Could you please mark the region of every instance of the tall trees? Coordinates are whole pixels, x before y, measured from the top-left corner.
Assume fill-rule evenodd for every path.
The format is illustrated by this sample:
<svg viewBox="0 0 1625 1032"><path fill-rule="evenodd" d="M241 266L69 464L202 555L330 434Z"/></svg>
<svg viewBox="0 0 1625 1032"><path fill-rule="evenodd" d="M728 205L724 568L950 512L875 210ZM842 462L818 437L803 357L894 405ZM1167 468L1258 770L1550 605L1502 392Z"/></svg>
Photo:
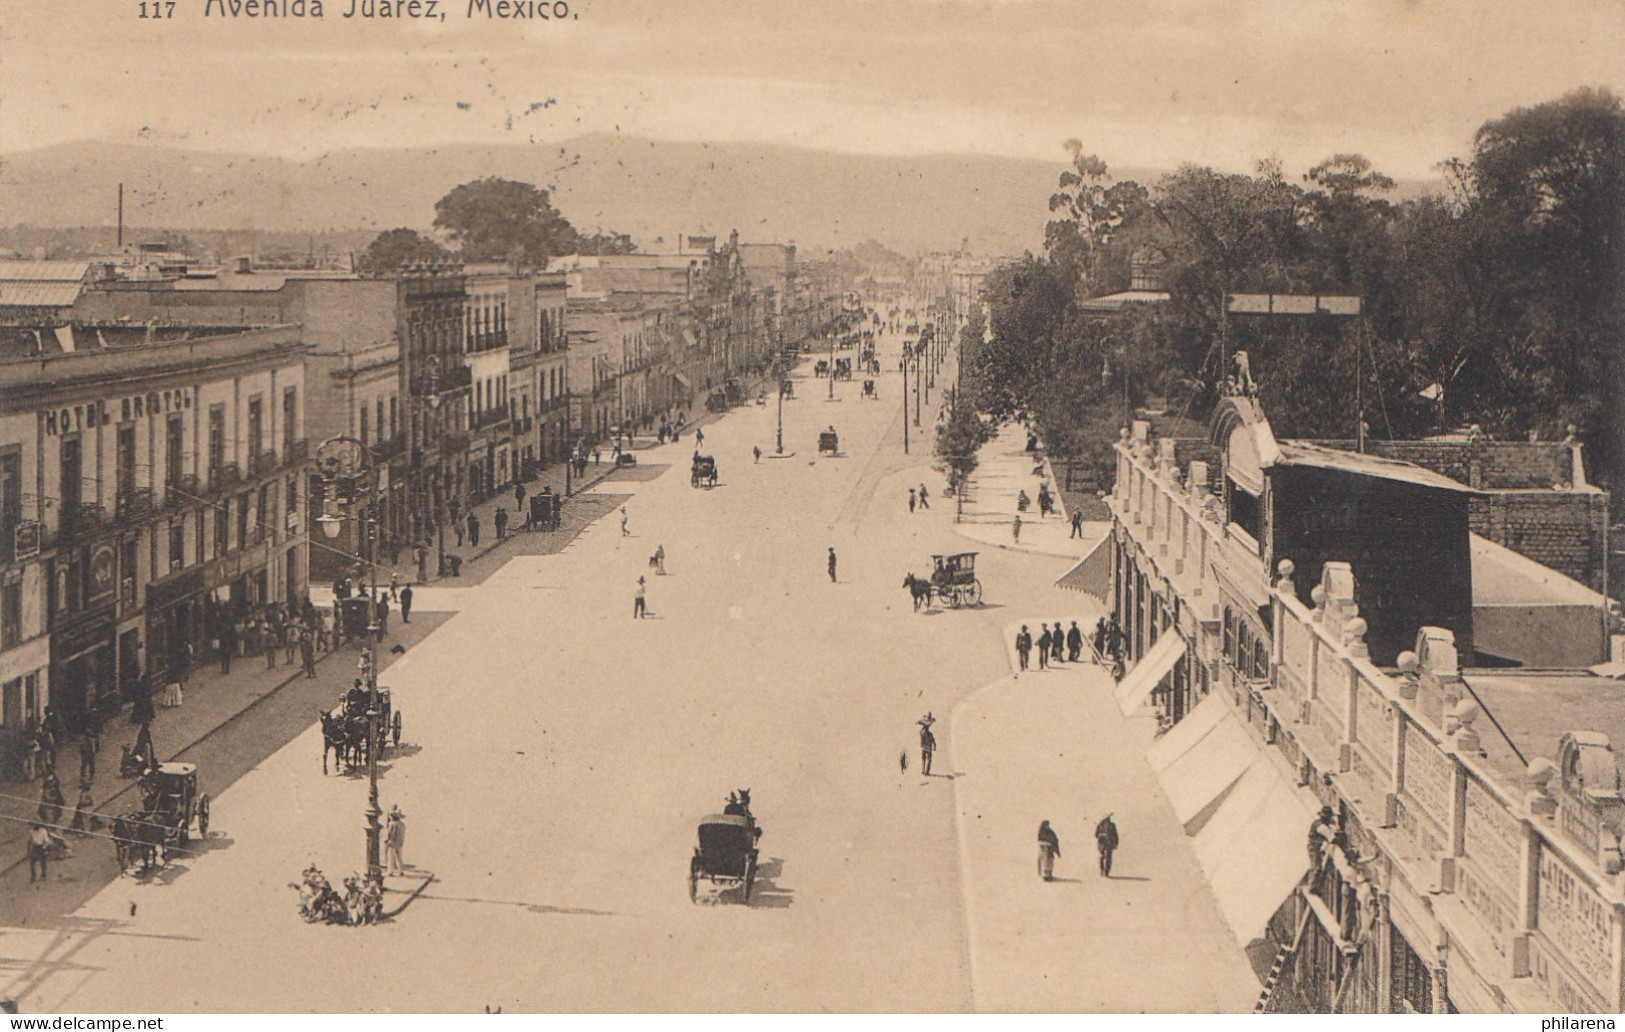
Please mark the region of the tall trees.
<svg viewBox="0 0 1625 1032"><path fill-rule="evenodd" d="M358 260L360 271L370 275L389 275L412 263L445 260L451 253L442 245L410 228L397 228L382 232L369 244Z"/></svg>
<svg viewBox="0 0 1625 1032"><path fill-rule="evenodd" d="M491 177L460 184L436 203L434 227L446 233L460 248L463 258L474 261L497 261L518 259L540 264L550 257L576 252L579 236L569 222L553 207L548 193L530 184Z"/></svg>

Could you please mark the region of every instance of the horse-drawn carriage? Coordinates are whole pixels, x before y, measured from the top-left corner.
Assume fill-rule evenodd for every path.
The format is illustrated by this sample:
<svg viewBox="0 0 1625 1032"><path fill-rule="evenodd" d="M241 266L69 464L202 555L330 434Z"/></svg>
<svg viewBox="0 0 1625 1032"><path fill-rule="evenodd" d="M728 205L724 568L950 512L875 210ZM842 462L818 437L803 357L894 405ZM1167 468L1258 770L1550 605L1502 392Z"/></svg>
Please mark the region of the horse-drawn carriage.
<svg viewBox="0 0 1625 1032"><path fill-rule="evenodd" d="M820 359L815 362L814 371L816 377L823 377L829 375L831 371L830 362L826 359Z"/></svg>
<svg viewBox="0 0 1625 1032"><path fill-rule="evenodd" d="M718 474L715 460L712 456L696 454L692 460L691 473L691 487L696 488L703 486L710 488L715 487L718 481Z"/></svg>
<svg viewBox="0 0 1625 1032"><path fill-rule="evenodd" d="M874 400L878 398L875 380L871 378L863 380L862 391L863 398Z"/></svg>
<svg viewBox="0 0 1625 1032"><path fill-rule="evenodd" d="M795 398L794 383L793 379L787 377L780 380L779 389L780 395L785 399Z"/></svg>
<svg viewBox="0 0 1625 1032"><path fill-rule="evenodd" d="M839 442L837 433L832 426L825 431L820 432L818 443L818 454L836 455L839 453Z"/></svg>
<svg viewBox="0 0 1625 1032"><path fill-rule="evenodd" d="M189 843L195 822L199 839L207 839L210 816L210 800L208 794L198 792L198 769L193 763L167 762L158 764L143 774L139 785L143 803L142 811L123 814L113 820L113 836L121 871L127 870L132 862L139 860L143 871L158 862L161 854Z"/></svg>
<svg viewBox="0 0 1625 1032"><path fill-rule="evenodd" d="M346 692L332 709L321 713L324 746L322 759L324 776L328 770L327 756L330 751L334 754L335 766L341 769L352 769L367 761L369 745L369 716L370 694L366 688L356 685ZM377 747L380 756L389 745L399 747L403 726L402 713L393 707L391 690L380 685L377 690L379 711Z"/></svg>
<svg viewBox="0 0 1625 1032"><path fill-rule="evenodd" d="M982 597L982 587L975 575L975 552L933 556L934 568L928 581L908 573L903 584L911 591L916 611L923 605L929 606L934 599L954 608L979 604Z"/></svg>
<svg viewBox="0 0 1625 1032"><path fill-rule="evenodd" d="M699 822L697 833L698 843L691 859L688 883L691 902L697 901L699 881L703 878L722 888L741 887L743 901L748 902L753 887L758 866L757 842L762 832L750 812L748 802L732 796L726 813L706 816Z"/></svg>
<svg viewBox="0 0 1625 1032"><path fill-rule="evenodd" d="M852 359L849 357L839 357L835 359L834 376L836 380L848 380L852 379L853 374Z"/></svg>

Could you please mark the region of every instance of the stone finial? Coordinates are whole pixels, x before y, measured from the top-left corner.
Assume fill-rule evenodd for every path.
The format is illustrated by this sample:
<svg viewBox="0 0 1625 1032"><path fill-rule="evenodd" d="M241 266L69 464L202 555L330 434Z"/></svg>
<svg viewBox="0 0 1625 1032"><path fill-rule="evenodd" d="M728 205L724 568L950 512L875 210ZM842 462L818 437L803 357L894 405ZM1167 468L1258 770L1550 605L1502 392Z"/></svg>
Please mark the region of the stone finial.
<svg viewBox="0 0 1625 1032"><path fill-rule="evenodd" d="M1404 651L1397 656L1396 662L1399 672L1399 692L1402 698L1409 700L1414 700L1418 694L1420 661L1416 653L1412 651Z"/></svg>
<svg viewBox="0 0 1625 1032"><path fill-rule="evenodd" d="M1126 442L1131 438L1131 435L1130 427L1124 426L1119 428L1119 440Z"/></svg>
<svg viewBox="0 0 1625 1032"><path fill-rule="evenodd" d="M1369 649L1364 639L1368 629L1367 620L1358 616L1354 616L1344 623L1342 631L1343 643L1350 653L1358 658L1369 658Z"/></svg>
<svg viewBox="0 0 1625 1032"><path fill-rule="evenodd" d="M1323 585L1316 584L1310 592L1311 605L1313 609L1313 617L1317 622L1322 621L1325 614L1323 604L1325 597L1325 590Z"/></svg>
<svg viewBox="0 0 1625 1032"><path fill-rule="evenodd" d="M1461 678L1454 634L1450 630L1436 627L1422 627L1418 633L1416 650L1419 660L1419 676L1421 687L1439 691L1447 703L1452 703L1462 696Z"/></svg>
<svg viewBox="0 0 1625 1032"><path fill-rule="evenodd" d="M1482 751L1479 736L1473 725L1482 710L1474 700L1464 698L1449 709L1445 716L1445 734L1454 736L1456 748L1464 752L1477 753Z"/></svg>
<svg viewBox="0 0 1625 1032"><path fill-rule="evenodd" d="M1549 758L1538 757L1528 763L1527 775L1532 785L1525 799L1532 813L1549 819L1555 817L1557 810L1557 803L1552 793L1552 781L1559 773L1557 764Z"/></svg>
<svg viewBox="0 0 1625 1032"><path fill-rule="evenodd" d="M1281 559L1277 564L1276 570L1277 574L1277 585L1284 593L1295 594L1295 584L1294 580L1295 564L1289 559Z"/></svg>
<svg viewBox="0 0 1625 1032"><path fill-rule="evenodd" d="M1323 591L1320 607L1324 612L1322 619L1335 639L1343 640L1343 625L1355 617L1358 611L1355 601L1355 581L1350 564L1343 562L1327 562L1322 567L1320 587Z"/></svg>

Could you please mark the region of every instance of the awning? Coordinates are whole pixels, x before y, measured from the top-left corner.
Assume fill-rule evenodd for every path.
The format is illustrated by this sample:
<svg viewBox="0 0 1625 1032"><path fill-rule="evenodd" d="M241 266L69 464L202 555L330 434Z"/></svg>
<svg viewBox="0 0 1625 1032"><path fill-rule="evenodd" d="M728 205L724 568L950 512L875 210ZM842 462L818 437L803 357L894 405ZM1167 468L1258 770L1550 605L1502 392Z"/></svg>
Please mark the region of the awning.
<svg viewBox="0 0 1625 1032"><path fill-rule="evenodd" d="M1306 846L1307 831L1317 811L1315 800L1307 790L1297 788L1277 770L1270 754L1261 750L1216 811L1194 838L1193 849L1226 921L1238 941L1244 948L1263 936L1269 920L1292 893L1310 866Z"/></svg>
<svg viewBox="0 0 1625 1032"><path fill-rule="evenodd" d="M1100 539L1081 561L1056 582L1059 587L1082 591L1093 596L1102 602L1106 602L1112 586L1111 564L1112 560L1112 539L1109 535Z"/></svg>
<svg viewBox="0 0 1625 1032"><path fill-rule="evenodd" d="M1153 646L1125 676L1114 691L1119 705L1124 715L1131 715L1144 703L1160 681L1172 671L1175 664L1185 653L1185 642L1174 630L1165 630Z"/></svg>
<svg viewBox="0 0 1625 1032"><path fill-rule="evenodd" d="M1198 834L1210 807L1233 787L1257 757L1261 745L1251 738L1218 695L1210 693L1147 751L1147 758L1187 834Z"/></svg>
<svg viewBox="0 0 1625 1032"><path fill-rule="evenodd" d="M672 372L673 379L685 390L692 390L692 385L688 378L683 374L679 372Z"/></svg>

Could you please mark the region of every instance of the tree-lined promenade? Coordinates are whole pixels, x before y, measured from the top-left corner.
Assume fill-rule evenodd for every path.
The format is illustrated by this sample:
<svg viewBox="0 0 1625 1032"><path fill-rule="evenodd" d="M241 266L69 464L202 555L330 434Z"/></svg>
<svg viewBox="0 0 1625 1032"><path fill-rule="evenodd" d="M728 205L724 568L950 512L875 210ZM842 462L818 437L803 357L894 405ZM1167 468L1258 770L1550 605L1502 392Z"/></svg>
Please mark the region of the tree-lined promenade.
<svg viewBox="0 0 1625 1032"><path fill-rule="evenodd" d="M1264 403L1281 429L1296 436L1354 438L1362 421L1378 437L1417 437L1472 425L1499 439L1562 438L1572 425L1591 448L1599 480L1616 484L1625 474L1625 387L1620 354L1625 335L1625 115L1618 95L1584 88L1551 102L1511 111L1479 128L1470 158L1443 161L1445 192L1397 202L1387 199L1396 184L1359 154L1336 154L1295 178L1275 160L1261 161L1250 176L1187 164L1151 185L1112 180L1105 164L1072 140L1072 160L1050 200L1045 252L999 268L986 282L992 333L984 346L979 325L968 331L967 394L982 408L1024 407L1036 414L1054 448L1102 463L1126 408L1157 397L1171 410L1200 418L1214 399L1236 349L1248 349ZM1244 292L1359 295L1364 316L1353 323L1316 317L1240 325L1226 311L1225 296ZM1120 312L1093 312L1084 301L1128 288L1135 254L1158 268L1167 303L1124 306Z"/></svg>

